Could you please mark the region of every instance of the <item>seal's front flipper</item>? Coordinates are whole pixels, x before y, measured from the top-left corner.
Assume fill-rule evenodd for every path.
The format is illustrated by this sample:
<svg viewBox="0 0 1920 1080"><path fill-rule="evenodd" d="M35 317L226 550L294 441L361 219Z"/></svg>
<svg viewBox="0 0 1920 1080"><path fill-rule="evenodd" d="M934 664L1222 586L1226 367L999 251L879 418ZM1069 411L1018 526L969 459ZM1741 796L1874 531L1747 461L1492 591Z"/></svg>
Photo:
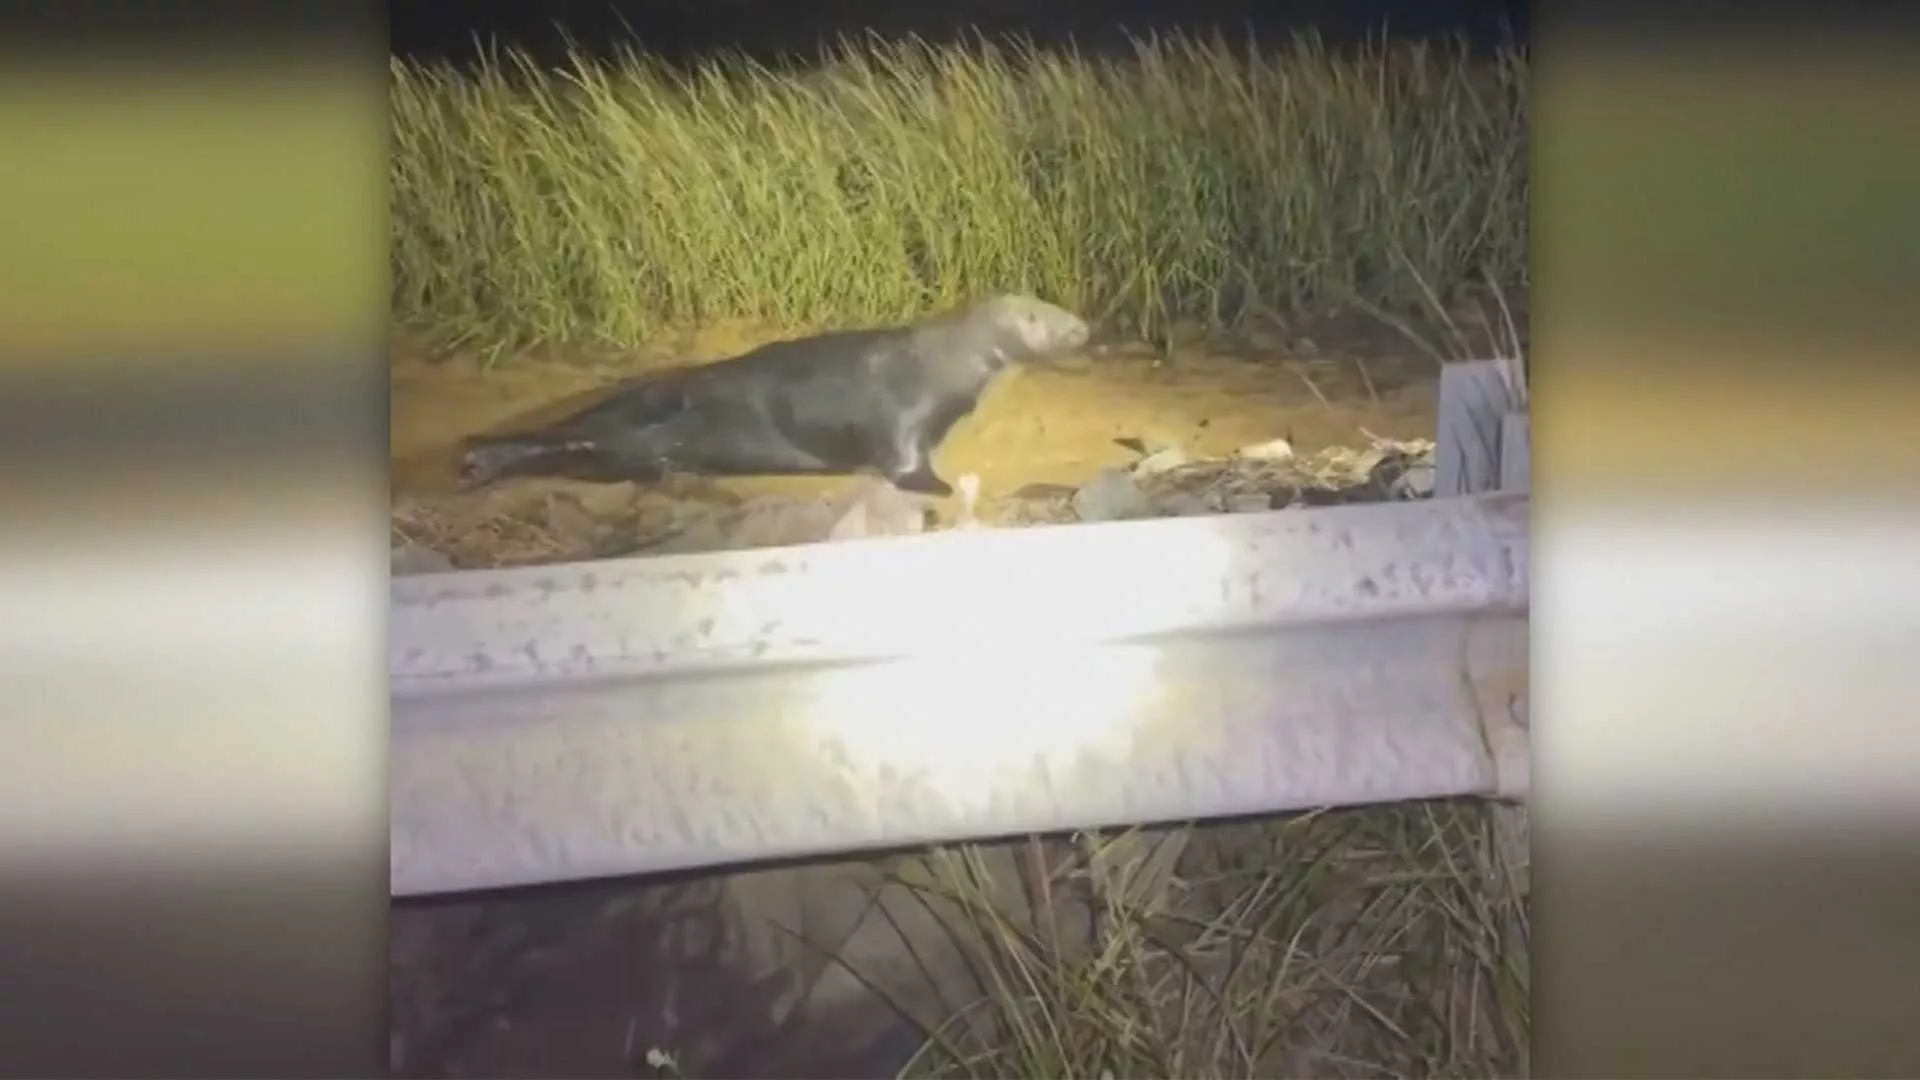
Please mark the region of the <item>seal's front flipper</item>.
<svg viewBox="0 0 1920 1080"><path fill-rule="evenodd" d="M953 488L933 472L930 466L924 464L918 468L906 473L892 477L891 481L895 487L903 491L942 498L950 497L954 492Z"/></svg>

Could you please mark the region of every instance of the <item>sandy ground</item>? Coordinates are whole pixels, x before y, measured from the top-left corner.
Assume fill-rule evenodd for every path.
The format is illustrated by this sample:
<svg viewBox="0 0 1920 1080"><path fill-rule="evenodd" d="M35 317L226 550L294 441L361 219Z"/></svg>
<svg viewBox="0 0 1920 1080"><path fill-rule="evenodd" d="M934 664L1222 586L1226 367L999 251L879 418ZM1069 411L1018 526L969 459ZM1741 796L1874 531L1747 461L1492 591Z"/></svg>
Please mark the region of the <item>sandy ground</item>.
<svg viewBox="0 0 1920 1080"><path fill-rule="evenodd" d="M1223 455L1239 447L1289 435L1302 454L1333 444L1366 444L1362 429L1387 438L1431 437L1435 362L1404 345L1393 353L1363 359L1349 352L1306 356L1280 351L1183 351L1162 359L1144 347L1119 349L1009 376L989 390L976 413L958 426L936 460L943 476L977 473L984 500L1007 496L1032 485L1077 485L1102 468L1122 464L1134 455L1115 440L1130 438L1180 445L1192 456ZM403 351L392 365L392 482L395 496L441 496L451 492L456 445L468 435L548 420L594 399L616 380L675 364L715 359L740 351L761 339L721 332L700 335L682 345L621 356L571 356L502 362L489 371L470 356L434 361ZM845 479L774 478L725 482L724 487L741 494L810 494L846 486Z"/></svg>
<svg viewBox="0 0 1920 1080"><path fill-rule="evenodd" d="M847 1032L817 1021L781 1035L755 1019L786 1008L764 978L773 954L742 962L725 942L759 935L723 929L742 924L741 880L771 876L802 910L837 888L796 879L857 872L845 864L664 883L605 883L395 906L393 972L396 1076L646 1076L645 1052L656 1045L679 1049L687 1072L745 1076L870 1075L899 1066L899 1032L858 1022ZM956 431L936 462L943 476L977 473L986 504L1037 485L1076 485L1135 456L1118 439L1178 444L1194 456L1211 456L1285 436L1304 454L1332 445L1366 446L1369 434L1396 439L1432 437L1436 362L1393 332L1378 327L1345 333L1325 329L1270 335L1233 349L1185 349L1161 358L1145 347L1122 349L1006 378ZM622 356L553 355L509 360L487 370L470 356L433 360L402 349L392 363L392 483L395 501L451 499L456 444L476 432L536 422L589 400L614 380L672 364L723 357L765 338L711 331ZM726 482L737 494L811 494L844 487L849 480L792 478ZM713 956L688 956L683 931L713 944Z"/></svg>

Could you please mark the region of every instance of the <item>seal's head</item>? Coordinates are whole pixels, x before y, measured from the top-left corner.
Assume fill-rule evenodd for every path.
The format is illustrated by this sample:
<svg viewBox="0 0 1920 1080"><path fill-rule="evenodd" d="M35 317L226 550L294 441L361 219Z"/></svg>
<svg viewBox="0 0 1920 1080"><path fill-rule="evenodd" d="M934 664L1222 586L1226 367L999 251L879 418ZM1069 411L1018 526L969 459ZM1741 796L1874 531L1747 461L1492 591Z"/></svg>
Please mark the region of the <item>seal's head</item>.
<svg viewBox="0 0 1920 1080"><path fill-rule="evenodd" d="M1084 320L1067 310L1031 296L1008 294L991 298L969 308L966 313L967 320L990 327L995 337L1010 345L1008 360L1034 359L1050 357L1076 350L1086 345L1091 336L1091 329Z"/></svg>

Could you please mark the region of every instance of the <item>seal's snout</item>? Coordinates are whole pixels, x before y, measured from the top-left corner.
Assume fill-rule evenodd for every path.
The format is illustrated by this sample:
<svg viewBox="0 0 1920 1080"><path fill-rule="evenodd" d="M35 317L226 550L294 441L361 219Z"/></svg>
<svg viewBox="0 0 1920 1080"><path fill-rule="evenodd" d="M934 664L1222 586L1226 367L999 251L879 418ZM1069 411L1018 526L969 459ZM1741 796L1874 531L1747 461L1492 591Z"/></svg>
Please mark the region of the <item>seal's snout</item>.
<svg viewBox="0 0 1920 1080"><path fill-rule="evenodd" d="M1065 309L1030 297L1008 298L1002 309L1003 326L1011 323L1026 353L1035 358L1052 356L1081 349L1092 337L1091 327L1084 319Z"/></svg>
<svg viewBox="0 0 1920 1080"><path fill-rule="evenodd" d="M1076 351L1084 347L1092 337L1090 326L1077 316L1062 310L1036 319L1028 333L1029 346L1035 353L1046 356Z"/></svg>

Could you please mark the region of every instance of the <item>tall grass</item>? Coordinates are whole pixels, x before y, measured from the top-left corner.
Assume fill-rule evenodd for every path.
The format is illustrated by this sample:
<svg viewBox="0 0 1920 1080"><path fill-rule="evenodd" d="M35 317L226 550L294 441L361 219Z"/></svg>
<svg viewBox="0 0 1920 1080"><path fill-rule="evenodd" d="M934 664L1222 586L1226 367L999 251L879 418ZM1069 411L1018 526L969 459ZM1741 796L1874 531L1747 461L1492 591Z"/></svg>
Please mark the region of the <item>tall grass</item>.
<svg viewBox="0 0 1920 1080"><path fill-rule="evenodd" d="M1092 948L1071 953L995 908L979 857L967 848L929 861L934 872L922 891L967 913L983 932L953 935L985 992L931 1032L902 1075L916 1077L1475 1077L1528 1075L1530 1064L1530 919L1486 804L1450 800L1304 814L1265 823L1208 826L1187 833L1191 865L1161 896L1109 893Z"/></svg>
<svg viewBox="0 0 1920 1080"><path fill-rule="evenodd" d="M441 346L500 349L553 340L631 345L670 327L730 318L794 328L910 318L988 291L1027 290L1152 336L1185 319L1228 327L1250 316L1355 300L1392 308L1476 279L1525 284L1527 60L1517 51L1476 62L1461 47L1377 46L1339 56L1308 37L1280 50L1177 35L1142 39L1121 59L998 45L845 44L813 70L784 72L730 58L682 75L631 53L610 64L577 57L561 70L543 70L519 54L501 54L472 73L395 61L391 71L394 319Z"/></svg>

